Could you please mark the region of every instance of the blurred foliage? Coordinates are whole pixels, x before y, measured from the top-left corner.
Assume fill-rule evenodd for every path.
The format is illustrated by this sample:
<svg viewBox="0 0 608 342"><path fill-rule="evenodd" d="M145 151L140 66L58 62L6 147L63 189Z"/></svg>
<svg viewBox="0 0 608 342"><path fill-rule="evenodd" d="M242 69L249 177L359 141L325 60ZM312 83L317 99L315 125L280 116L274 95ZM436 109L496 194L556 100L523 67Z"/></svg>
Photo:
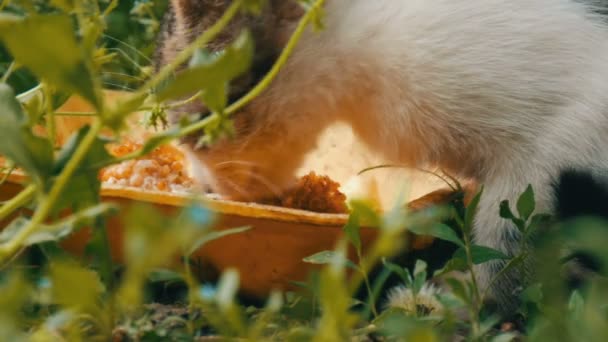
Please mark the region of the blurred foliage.
<svg viewBox="0 0 608 342"><path fill-rule="evenodd" d="M460 184L451 185L459 194L452 204L413 212L399 206L381 216L361 201L349 203L352 213L334 250L320 251L302 260L319 266L308 281L296 283L303 291L270 294L263 305L247 306L238 301L240 277L235 269L226 269L215 283L200 282L196 275L197 268L206 266L191 259L192 252L211 241L248 230L248 226L215 232L215 214L195 198L174 215L163 215L151 206L123 206L100 202L99 168L146 154L162 143L196 132L204 131L202 142L210 144L226 134L230 114L259 94L276 74L276 67L236 105L226 103L228 83L248 69L255 48L247 31L223 51L208 58L204 47L238 12L256 13L265 2L254 0L235 0L220 20L155 75L149 69L154 42L167 1L22 0L0 2L5 8L0 18L1 72L4 77L0 89L0 153L8 160L1 172L20 167L30 178L20 193L0 205L0 220L5 227L0 234L0 335L5 340L129 341L194 340L206 334L253 340L308 341L370 340L411 341L467 340L474 341L512 341L524 333L530 341L608 340L608 282L603 275L608 264L606 221L588 220L555 223L552 218L536 210L534 190L529 186L513 205L505 200L496 214L513 223L521 237L521 247L514 255L475 244L472 227L483 190L465 207ZM126 118L137 110L161 113L172 106L162 101L192 93L214 111L207 119L179 126L149 138L141 150L120 158L110 156L104 146L112 139L100 135L102 127L120 132ZM521 284L521 304L514 322L517 329L504 329L499 311L485 305L489 293L476 282L476 265L494 261L503 266L490 283L505 281L504 275L532 270L529 282ZM409 267L393 262L391 257L402 251L409 233L433 237L454 245L457 249L443 269L432 272L422 259ZM92 124L81 129L56 149L53 122L56 108L72 94L78 94L93 105ZM584 251L600 265L600 272L590 277L574 291L563 277L562 251ZM321 25L323 0L301 0L306 12L277 63L284 63L307 25ZM123 265L113 264L106 221L119 214L124 223ZM66 236L87 226L93 231L84 256L67 255L59 245ZM102 88L132 89L125 101L109 104L104 101ZM378 229L378 239L364 252L360 232L362 224ZM401 287L389 293L390 307L386 307L385 281L392 275L400 279ZM434 280L445 284L449 291L437 291L431 284ZM372 277L371 269L380 265L380 276ZM188 68L176 73L177 67L190 61ZM46 136L35 132L44 125ZM170 307L159 305L157 301L169 301ZM349 260L349 248L356 256ZM366 296L356 296L362 288Z"/></svg>
<svg viewBox="0 0 608 342"><path fill-rule="evenodd" d="M120 0L112 11L104 18L106 27L99 43L115 56L109 59L109 63L105 64L101 76L105 87L110 89L127 90L135 89L153 72L152 65L158 32L168 5L168 0ZM5 13L23 14L28 4L35 6L39 12L48 13L56 11L47 0L27 0L25 1L11 1L4 10ZM37 86L37 79L25 69L20 69L11 75L8 82L18 94ZM0 74L4 74L11 63L12 58L4 46L0 43ZM101 10L105 10L111 2L110 0L99 0L99 6Z"/></svg>

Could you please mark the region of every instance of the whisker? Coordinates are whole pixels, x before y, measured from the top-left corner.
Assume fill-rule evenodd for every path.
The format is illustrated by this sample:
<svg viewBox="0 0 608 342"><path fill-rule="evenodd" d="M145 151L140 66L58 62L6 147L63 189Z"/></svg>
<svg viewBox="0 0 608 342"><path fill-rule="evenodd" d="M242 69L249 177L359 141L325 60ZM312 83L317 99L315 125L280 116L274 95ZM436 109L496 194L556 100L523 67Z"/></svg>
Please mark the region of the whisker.
<svg viewBox="0 0 608 342"><path fill-rule="evenodd" d="M111 86L114 87L118 88L122 90L133 91L135 91L135 89L126 85L119 84L106 81L102 81L103 85Z"/></svg>
<svg viewBox="0 0 608 342"><path fill-rule="evenodd" d="M264 186L276 196L280 196L282 192L279 187L275 184L274 184L266 178L256 173L250 171L250 170L237 169L233 171L233 172L237 174L243 174L249 176L260 184Z"/></svg>
<svg viewBox="0 0 608 342"><path fill-rule="evenodd" d="M144 68L132 58L126 52L121 49L117 48L107 48L107 51L114 52L118 53L118 55L125 59L129 62L133 64L138 70L142 70Z"/></svg>
<svg viewBox="0 0 608 342"><path fill-rule="evenodd" d="M152 62L152 60L142 53L139 50L132 46L121 40L106 34L103 34L103 37L114 41L119 43L119 44L123 45L136 53L145 59L150 62Z"/></svg>
<svg viewBox="0 0 608 342"><path fill-rule="evenodd" d="M226 161L223 161L216 164L215 163L215 168L224 168L229 166L238 165L245 166L260 167L259 163L251 162L252 161L238 160L230 160Z"/></svg>
<svg viewBox="0 0 608 342"><path fill-rule="evenodd" d="M223 183L230 187L230 188L238 193L243 197L245 198L247 197L247 193L243 188L239 186L234 182L229 179L225 178L224 178L220 181Z"/></svg>
<svg viewBox="0 0 608 342"><path fill-rule="evenodd" d="M134 79L140 81L144 81L145 79L141 77L136 76L127 74L126 73L114 72L105 71L100 74L105 75L112 75L121 77Z"/></svg>

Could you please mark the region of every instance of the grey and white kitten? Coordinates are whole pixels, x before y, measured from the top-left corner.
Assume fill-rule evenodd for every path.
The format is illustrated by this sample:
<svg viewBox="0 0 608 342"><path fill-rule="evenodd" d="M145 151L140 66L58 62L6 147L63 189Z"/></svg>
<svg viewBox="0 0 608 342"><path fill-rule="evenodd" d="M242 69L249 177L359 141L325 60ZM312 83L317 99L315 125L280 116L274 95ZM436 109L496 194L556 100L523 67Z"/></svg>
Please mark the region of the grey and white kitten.
<svg viewBox="0 0 608 342"><path fill-rule="evenodd" d="M269 195L273 188L285 189L291 183L304 155L315 146L317 136L330 122L343 121L351 124L359 138L388 160L417 167L436 166L463 179L471 179L485 186L474 229L476 243L499 249L509 254L517 252L519 234L512 224L498 216L499 201L506 199L513 201L531 183L536 193L537 212L556 212L560 185L577 189L576 175L595 181L608 174L608 28L602 16L587 4L573 0L327 0L325 8L325 29L319 33L307 32L276 79L263 94L235 116L237 136L193 153L210 173L214 190L231 197L252 200ZM294 1L272 0L261 17L240 16L210 48L220 48L245 26L252 27L259 48L253 71L235 84L233 94L239 94L264 72L280 51L302 12ZM217 0L171 0L171 10L159 52L159 63L165 63L219 16L231 1ZM505 308L512 308L523 280L512 276L490 289L494 297ZM486 285L502 264L492 263L479 266L479 282ZM204 106L198 104L188 110L205 113ZM564 171L576 176L563 180Z"/></svg>

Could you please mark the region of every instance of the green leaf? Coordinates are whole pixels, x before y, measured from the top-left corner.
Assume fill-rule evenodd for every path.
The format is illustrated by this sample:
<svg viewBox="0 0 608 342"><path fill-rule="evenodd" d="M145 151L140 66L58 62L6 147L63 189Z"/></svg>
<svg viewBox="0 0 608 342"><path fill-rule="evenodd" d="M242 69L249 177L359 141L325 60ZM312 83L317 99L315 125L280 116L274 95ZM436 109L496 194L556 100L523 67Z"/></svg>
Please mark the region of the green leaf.
<svg viewBox="0 0 608 342"><path fill-rule="evenodd" d="M543 300L544 295L543 294L543 284L541 283L536 283L527 287L521 294L522 301L529 303L533 303L539 305L540 305L542 300Z"/></svg>
<svg viewBox="0 0 608 342"><path fill-rule="evenodd" d="M360 225L368 227L379 227L382 220L380 216L367 202L359 200L351 200L348 204L351 211L351 215L356 214L358 218Z"/></svg>
<svg viewBox="0 0 608 342"><path fill-rule="evenodd" d="M143 145L141 153L144 155L151 153L155 149L161 145L169 142L178 137L179 137L179 129L175 128L171 128L161 133L156 134L148 139L146 141Z"/></svg>
<svg viewBox="0 0 608 342"><path fill-rule="evenodd" d="M350 242L355 248L360 257L362 247L361 243L360 232L361 224L370 227L377 227L381 224L381 219L377 213L366 203L363 201L352 200L348 204L351 210L348 220L344 228L345 233Z"/></svg>
<svg viewBox="0 0 608 342"><path fill-rule="evenodd" d="M521 218L525 221L527 221L535 209L535 199L534 192L531 185L529 185L523 193L522 193L517 202L517 209Z"/></svg>
<svg viewBox="0 0 608 342"><path fill-rule="evenodd" d="M5 271L0 282L0 293L3 293L0 297L0 314L3 319L3 339L7 339L6 332L8 324L21 324L25 318L24 306L28 301L31 298L33 290L31 285L24 276L17 268L14 268L10 271ZM27 341L24 337L22 341Z"/></svg>
<svg viewBox="0 0 608 342"><path fill-rule="evenodd" d="M38 77L46 81L51 85L59 89L79 94L96 108L100 109L101 103L97 95L91 73L85 59L84 51L79 45L74 34L75 30L71 17L67 15L57 14L35 15L24 18L6 15L0 16L0 38L16 61L27 68Z"/></svg>
<svg viewBox="0 0 608 342"><path fill-rule="evenodd" d="M317 253L303 259L304 262L312 264L330 264L334 263L337 259L342 262L347 266L353 269L358 269L357 265L356 265L351 261L346 258L343 254L335 251L324 251Z"/></svg>
<svg viewBox="0 0 608 342"><path fill-rule="evenodd" d="M49 177L51 172L53 160L53 148L48 140L35 136L28 125L28 118L24 115L12 89L7 84L0 84L0 137L0 154L3 155L25 170L34 180L40 183L44 183Z"/></svg>
<svg viewBox="0 0 608 342"><path fill-rule="evenodd" d="M540 229L544 227L545 227L552 222L553 218L551 215L547 214L537 214L533 215L528 226L525 231L525 237L528 238L532 236Z"/></svg>
<svg viewBox="0 0 608 342"><path fill-rule="evenodd" d="M510 259L509 257L500 251L488 247L476 245L471 245L471 256L473 264L481 264L489 261L496 260L501 260ZM461 258L466 260L466 254L464 249L460 248L454 254L453 258Z"/></svg>
<svg viewBox="0 0 608 342"><path fill-rule="evenodd" d="M385 260L383 260L383 266L399 276L407 287L410 288L413 286L413 279L408 269L400 266L398 265Z"/></svg>
<svg viewBox="0 0 608 342"><path fill-rule="evenodd" d="M54 302L66 308L72 308L78 311L91 311L97 306L100 295L104 292L104 288L96 272L71 263L67 263L53 262L50 267L50 274L52 289L52 297Z"/></svg>
<svg viewBox="0 0 608 342"><path fill-rule="evenodd" d="M360 230L360 226L358 216L352 212L349 216L348 220L343 229L350 243L354 246L359 256L361 253L361 245Z"/></svg>
<svg viewBox="0 0 608 342"><path fill-rule="evenodd" d="M433 277L435 277L443 275L453 271L466 271L468 267L467 264L466 259L463 258L464 254L460 256L454 256L445 264L443 268L438 270L434 272Z"/></svg>
<svg viewBox="0 0 608 342"><path fill-rule="evenodd" d="M104 117L104 122L110 127L116 131L123 127L125 118L129 115L136 111L143 105L148 96L147 92L143 94L139 94L129 97L126 101L120 102L112 110L108 110Z"/></svg>
<svg viewBox="0 0 608 342"><path fill-rule="evenodd" d="M101 184L98 175L102 165L105 165L114 159L107 151L105 147L107 140L96 138L89 151L72 177L68 181L60 199L54 209L59 210L67 207L84 208L98 203L100 199L99 194ZM54 174L58 175L62 171L66 164L72 157L74 153L88 132L90 126L85 126L71 136L64 145L58 156L54 166Z"/></svg>
<svg viewBox="0 0 608 342"><path fill-rule="evenodd" d="M585 301L583 297L579 291L575 290L576 291L573 291L569 299L568 304L568 309L570 312L573 318L579 319L583 318L583 316L585 308Z"/></svg>
<svg viewBox="0 0 608 342"><path fill-rule="evenodd" d="M510 205L508 200L503 200L500 204L500 216L513 222L517 228L520 232L524 232L526 229L525 220L521 218L516 217L512 212L510 208Z"/></svg>
<svg viewBox="0 0 608 342"><path fill-rule="evenodd" d="M408 229L411 232L418 235L427 235L435 237L439 239L451 242L461 247L464 247L464 243L456 233L453 229L445 224L440 223L436 223L436 224L420 226L413 226Z"/></svg>
<svg viewBox="0 0 608 342"><path fill-rule="evenodd" d="M510 208L509 201L507 200L503 200L500 204L500 213L499 211L500 217L511 220L515 218L515 217Z"/></svg>
<svg viewBox="0 0 608 342"><path fill-rule="evenodd" d="M172 82L158 92L157 97L160 102L173 98L177 98L190 95L198 91L220 86L242 74L248 70L252 60L253 54L253 41L249 33L245 31L227 48L221 53L212 56L208 58L202 58L193 62L191 67L177 74Z"/></svg>
<svg viewBox="0 0 608 342"><path fill-rule="evenodd" d="M472 302L471 294L467 289L467 288L463 283L463 282L457 279L453 278L447 278L445 280L449 286L452 291L453 294L464 302L468 304Z"/></svg>
<svg viewBox="0 0 608 342"><path fill-rule="evenodd" d="M453 312L459 309L464 308L466 303L460 298L452 293L451 291L445 291L445 292L438 294L436 297L438 300L443 306L445 308L452 311Z"/></svg>
<svg viewBox="0 0 608 342"><path fill-rule="evenodd" d="M500 270L501 274L504 274L512 269L513 269L520 266L526 259L528 255L528 254L524 252L524 253L520 254L513 258ZM500 281L500 279L497 280Z"/></svg>
<svg viewBox="0 0 608 342"><path fill-rule="evenodd" d="M506 333L502 333L498 335L493 337L491 340L491 342L509 342L518 340L518 335L514 333L508 332Z"/></svg>
<svg viewBox="0 0 608 342"><path fill-rule="evenodd" d="M21 101L18 96L17 98L21 103L24 109L28 116L29 121L27 125L31 127L36 124L40 124L45 113L46 107L44 101L44 96L42 91L33 93L34 96L28 97L27 101Z"/></svg>
<svg viewBox="0 0 608 342"><path fill-rule="evenodd" d="M184 281L184 276L180 273L176 272L172 270L164 269L155 269L157 270L152 270L148 276L148 280L151 282L159 282L163 283L172 282L179 282Z"/></svg>
<svg viewBox="0 0 608 342"><path fill-rule="evenodd" d="M72 0L51 0L51 4L61 9L66 12L69 12L73 10L74 8L74 1Z"/></svg>
<svg viewBox="0 0 608 342"><path fill-rule="evenodd" d="M127 276L132 276L138 281L143 281L142 276L154 269L163 268L178 255L182 255L192 243L204 239L209 240L213 238L238 232L237 230L229 230L225 233L219 232L215 235L208 237L210 225L213 221L214 215L207 209L196 205L192 205L186 208L176 219L172 219L165 214L158 211L158 207L151 205L138 205L131 207L125 224L126 230L124 241L125 260L127 265ZM122 289L129 298L129 302L135 304L139 301L138 295L141 290L136 286L126 286Z"/></svg>
<svg viewBox="0 0 608 342"><path fill-rule="evenodd" d="M202 146L209 146L213 144L223 138L227 137L229 138L234 137L235 131L234 123L231 119L226 116L222 115L217 115L209 118L211 119L208 123L204 128L204 134L198 142L195 148L198 148Z"/></svg>
<svg viewBox="0 0 608 342"><path fill-rule="evenodd" d="M21 103L28 116L29 120L28 126L32 127L33 125L41 123L41 120L46 111L46 102L51 101L52 108L55 110L62 106L70 97L72 94L67 92L57 91L55 90L51 91L51 98L47 100L41 84L37 86L16 96L17 100Z"/></svg>
<svg viewBox="0 0 608 342"><path fill-rule="evenodd" d="M470 204L466 208L464 225L463 229L467 234L471 232L473 225L474 218L476 214L477 210L483 191L483 187L482 187L475 197L471 200Z"/></svg>
<svg viewBox="0 0 608 342"><path fill-rule="evenodd" d="M158 207L138 203L129 208L125 223L125 230L123 242L123 249L126 273L117 294L120 299L119 304L127 309L137 308L143 299L143 286L147 275L150 271L168 266L171 261L175 260L175 256L183 251L183 242L189 238L194 240L197 236L192 233L191 227L180 227L165 214L159 212Z"/></svg>
<svg viewBox="0 0 608 342"><path fill-rule="evenodd" d="M52 225L40 225L38 229L25 240L21 247L25 247L36 244L53 241L58 241L66 237L78 229L83 227L83 225L88 224L95 218L103 215L107 215L115 211L116 207L111 204L101 204L78 212ZM19 217L9 224L0 234L0 244L6 243L11 240L14 236L30 222L27 218Z"/></svg>
<svg viewBox="0 0 608 342"><path fill-rule="evenodd" d="M223 112L228 102L228 82L221 82L216 85L210 86L205 89L201 94L201 98L205 104L211 111L220 113Z"/></svg>
<svg viewBox="0 0 608 342"><path fill-rule="evenodd" d="M193 253L208 242L216 240L229 235L238 234L247 231L251 229L251 227L241 227L239 228L227 229L216 231L206 233L200 238L193 243L188 250L187 255L191 255Z"/></svg>
<svg viewBox="0 0 608 342"><path fill-rule="evenodd" d="M284 301L282 293L276 290L273 290L270 294L269 298L267 300L265 308L265 311L275 313L279 311L284 305Z"/></svg>
<svg viewBox="0 0 608 342"><path fill-rule="evenodd" d="M421 270L417 268L421 267L420 266L419 262L423 262L422 260L418 260L416 264L416 268L414 272L414 276L413 289L412 289L415 294L418 294L426 282L427 278L426 263L424 265L424 269Z"/></svg>
<svg viewBox="0 0 608 342"><path fill-rule="evenodd" d="M500 321L500 317L496 315L489 315L491 316L487 317L481 322L479 332L477 336L480 337L484 336L490 332L494 326L496 326Z"/></svg>
<svg viewBox="0 0 608 342"><path fill-rule="evenodd" d="M424 260L420 260L420 259L416 261L414 271L414 277L416 277L424 272L424 273L426 276L427 264Z"/></svg>
<svg viewBox="0 0 608 342"><path fill-rule="evenodd" d="M242 5L244 10L254 15L260 15L261 11L262 11L263 7L267 5L267 0L245 0Z"/></svg>
<svg viewBox="0 0 608 342"><path fill-rule="evenodd" d="M306 289L309 289L310 287L308 283L306 282L293 281L289 281L289 284Z"/></svg>
<svg viewBox="0 0 608 342"><path fill-rule="evenodd" d="M222 275L219 281L218 286L216 298L218 305L221 309L226 310L233 306L235 296L239 288L239 272L233 269L227 269Z"/></svg>

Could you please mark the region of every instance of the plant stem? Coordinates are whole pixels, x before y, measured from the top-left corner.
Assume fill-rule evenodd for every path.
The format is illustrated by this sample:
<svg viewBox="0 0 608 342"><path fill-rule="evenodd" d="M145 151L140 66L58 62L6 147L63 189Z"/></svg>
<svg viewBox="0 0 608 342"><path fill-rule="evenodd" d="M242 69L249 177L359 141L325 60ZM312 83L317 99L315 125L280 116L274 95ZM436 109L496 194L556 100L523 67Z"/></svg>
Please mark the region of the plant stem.
<svg viewBox="0 0 608 342"><path fill-rule="evenodd" d="M115 290L114 269L114 265L111 252L112 248L109 237L105 217L98 217L94 219L93 234L90 243L95 240L100 246L100 253L92 256L98 260L99 273L108 293ZM116 306L113 300L109 300L107 306L106 314L110 327L108 336L111 336L111 331L114 326L116 318Z"/></svg>
<svg viewBox="0 0 608 342"><path fill-rule="evenodd" d="M184 278L186 283L188 287L188 320L187 324L189 333L192 334L194 333L194 317L195 301L196 297L194 294L196 290L196 284L192 275L189 256L185 253L181 253L183 254L182 258L184 267Z"/></svg>
<svg viewBox="0 0 608 342"><path fill-rule="evenodd" d="M46 111L45 115L47 134L53 148L56 146L56 130L54 114L54 110L52 100L52 92L48 85L44 85L43 90L45 105L45 111Z"/></svg>
<svg viewBox="0 0 608 342"><path fill-rule="evenodd" d="M0 4L0 11L4 10L9 4L10 2L10 0L3 0Z"/></svg>
<svg viewBox="0 0 608 342"><path fill-rule="evenodd" d="M118 0L112 0L108 5L104 11L102 15L102 17L107 17L118 5Z"/></svg>
<svg viewBox="0 0 608 342"><path fill-rule="evenodd" d="M200 91L194 95L184 100L167 104L163 104L162 108L167 109L177 108L185 105L195 100L200 96L202 92ZM149 107L143 107L139 108L139 111L147 111L154 110L157 108L152 106L147 106Z"/></svg>
<svg viewBox="0 0 608 342"><path fill-rule="evenodd" d="M4 204L0 209L0 221L2 221L16 210L22 207L31 201L36 193L37 187L35 184L30 184L18 194L9 201Z"/></svg>
<svg viewBox="0 0 608 342"><path fill-rule="evenodd" d="M524 260L528 257L528 253L524 251L519 255L515 257L508 263L497 273L493 276L486 288L484 290L481 296L481 300L483 301L487 296L488 291L492 288L495 282L501 277L510 269L509 264L514 260L519 259Z"/></svg>
<svg viewBox="0 0 608 342"><path fill-rule="evenodd" d="M370 300L368 300L368 304L374 317L378 317L378 313L376 307L374 299L373 301L374 295L374 293L371 287L367 273L363 273L362 275Z"/></svg>
<svg viewBox="0 0 608 342"><path fill-rule="evenodd" d="M68 182L78 167L89 151L102 127L101 121L96 119L74 153L57 178L50 191L43 199L39 207L34 214L29 224L22 229L4 246L0 250L0 264L7 260L19 250L30 235L35 232L38 227L47 217L53 208Z"/></svg>
<svg viewBox="0 0 608 342"><path fill-rule="evenodd" d="M264 91L272 82L293 52L294 48L304 32L305 29L314 16L316 11L323 6L325 0L317 0L300 21L297 27L277 60L271 69L258 84L240 99L228 107L222 115L228 116L236 112ZM204 128L219 117L220 113L214 112L204 119L180 129L175 137L183 137L194 133ZM166 76L156 78L150 81L148 86L144 86L144 88L150 88L155 86L175 68L181 63L175 64L173 63L163 69ZM140 150L114 160L120 162L141 157L144 151ZM188 58L189 54L184 54L184 52L192 50L192 54L195 48L183 50L180 56L187 56L182 60L184 61ZM208 36L206 31L199 39ZM189 47L196 47L199 40ZM240 3L240 1L232 4L231 8ZM222 19L227 15L225 13ZM189 101L193 98L185 100Z"/></svg>
<svg viewBox="0 0 608 342"><path fill-rule="evenodd" d="M1 83L6 83L12 74L15 69L16 64L13 60L9 65L6 71L2 77Z"/></svg>
<svg viewBox="0 0 608 342"><path fill-rule="evenodd" d="M5 164L4 166L0 167L0 173L4 173L1 179L0 180L0 186L2 186L8 179L12 173L16 168L16 167L12 162L8 165Z"/></svg>
<svg viewBox="0 0 608 342"><path fill-rule="evenodd" d="M34 87L24 92L19 94L16 96L17 100L22 103L26 102L38 93L42 91L42 86L43 85L39 84Z"/></svg>
<svg viewBox="0 0 608 342"><path fill-rule="evenodd" d="M197 49L204 47L208 43L219 34L236 15L242 5L243 0L238 0L233 2L220 18L208 29L196 39L193 43L188 46L177 55L174 60L163 68L134 94L135 98L144 94L148 91L156 87L166 79L191 57Z"/></svg>
<svg viewBox="0 0 608 342"><path fill-rule="evenodd" d="M97 116L97 113L95 112L73 112L69 111L71 112L55 112L54 115L57 116Z"/></svg>
<svg viewBox="0 0 608 342"><path fill-rule="evenodd" d="M262 93L276 77L278 73L285 64L287 60L292 54L305 29L316 13L323 5L326 0L317 0L300 21L294 32L280 55L269 72L264 77L260 82L245 95L224 110L223 115L228 116L236 112ZM215 112L203 120L185 127L180 130L179 135L183 136L191 134L202 129L207 125L218 117L219 113Z"/></svg>
<svg viewBox="0 0 608 342"><path fill-rule="evenodd" d="M479 337L480 328L479 315L480 310L482 305L478 286L476 276L474 269L474 265L472 257L471 246L471 241L470 237L468 233L464 232L463 236L465 245L465 251L467 259L467 265L471 276L471 280L473 288L475 298L473 298L474 304L471 310L471 320L472 324L473 336Z"/></svg>
<svg viewBox="0 0 608 342"><path fill-rule="evenodd" d="M349 294L354 295L359 288L365 277L379 260L386 255L386 249L380 246L384 246L393 244L395 240L395 236L392 232L388 233L384 232L375 241L370 251L365 258L361 259L359 264L360 272L355 272L349 281Z"/></svg>

